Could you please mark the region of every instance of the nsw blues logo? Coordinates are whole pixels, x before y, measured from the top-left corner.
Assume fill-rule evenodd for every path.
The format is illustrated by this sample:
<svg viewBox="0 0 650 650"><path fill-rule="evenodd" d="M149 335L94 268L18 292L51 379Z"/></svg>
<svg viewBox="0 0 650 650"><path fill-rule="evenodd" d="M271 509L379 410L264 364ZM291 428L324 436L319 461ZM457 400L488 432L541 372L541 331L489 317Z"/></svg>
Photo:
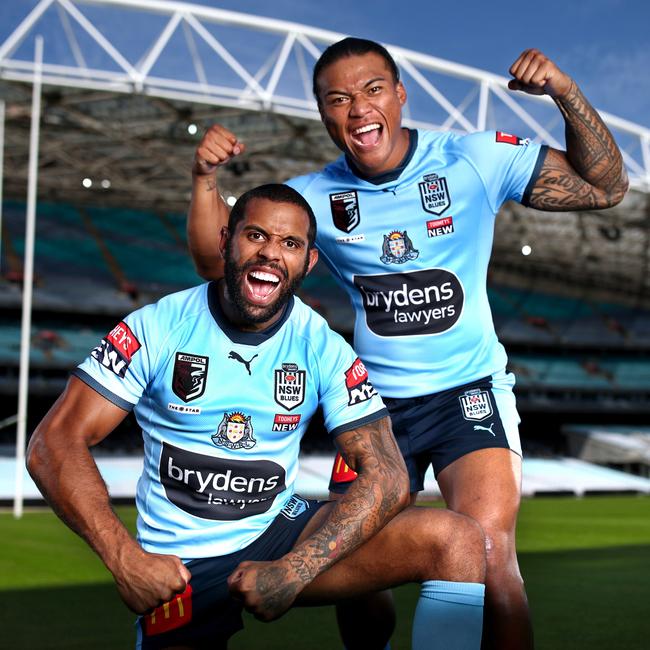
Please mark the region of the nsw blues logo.
<svg viewBox="0 0 650 650"><path fill-rule="evenodd" d="M305 396L306 371L300 370L296 363L282 363L282 369L274 370L274 397L276 402L287 410L290 411L299 406L304 402Z"/></svg>
<svg viewBox="0 0 650 650"><path fill-rule="evenodd" d="M401 264L410 260L416 259L419 255L419 251L414 249L411 239L408 236L407 231L393 231L389 234L384 236L382 247L382 254L379 260L386 264Z"/></svg>
<svg viewBox="0 0 650 650"><path fill-rule="evenodd" d="M490 397L488 392L480 389L475 389L467 391L459 397L462 414L465 419L471 421L481 421L493 415L493 412Z"/></svg>
<svg viewBox="0 0 650 650"><path fill-rule="evenodd" d="M250 416L247 416L240 412L234 412L232 413L225 413L219 425L217 432L212 437L212 441L216 446L223 447L234 450L241 449L251 449L257 442L253 436L253 429Z"/></svg>
<svg viewBox="0 0 650 650"><path fill-rule="evenodd" d="M423 181L419 183L419 187L422 204L424 210L435 215L439 216L451 205L451 201L446 178L433 173L423 176Z"/></svg>

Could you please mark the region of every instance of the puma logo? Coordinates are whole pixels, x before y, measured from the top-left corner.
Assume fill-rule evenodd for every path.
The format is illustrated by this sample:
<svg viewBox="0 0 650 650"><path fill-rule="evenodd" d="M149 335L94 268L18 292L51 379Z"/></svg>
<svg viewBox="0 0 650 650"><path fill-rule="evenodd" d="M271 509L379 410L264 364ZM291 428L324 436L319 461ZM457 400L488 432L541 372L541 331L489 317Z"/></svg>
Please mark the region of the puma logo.
<svg viewBox="0 0 650 650"><path fill-rule="evenodd" d="M479 425L474 425L474 430L483 430L487 431L493 435L495 437L497 436L496 435L492 430L493 425L494 427L494 423L491 423L489 427L490 428Z"/></svg>
<svg viewBox="0 0 650 650"><path fill-rule="evenodd" d="M233 359L241 363L245 366L247 370L249 375L252 375L250 367L251 362L259 355L254 355L251 359L247 361L241 357L238 353L234 351L230 351L228 358Z"/></svg>

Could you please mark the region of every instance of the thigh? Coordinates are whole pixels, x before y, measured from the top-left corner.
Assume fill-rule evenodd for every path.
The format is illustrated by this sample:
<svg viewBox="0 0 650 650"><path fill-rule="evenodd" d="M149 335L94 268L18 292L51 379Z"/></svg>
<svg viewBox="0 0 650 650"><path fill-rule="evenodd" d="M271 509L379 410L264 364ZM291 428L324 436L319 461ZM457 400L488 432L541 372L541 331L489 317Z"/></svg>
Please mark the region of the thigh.
<svg viewBox="0 0 650 650"><path fill-rule="evenodd" d="M457 512L468 515L480 523L488 536L493 537L500 533L511 536L514 544L514 535L521 494L521 456L508 449L488 448L474 451L463 456L444 468L437 477L442 494L449 508Z"/></svg>
<svg viewBox="0 0 650 650"><path fill-rule="evenodd" d="M478 582L482 581L482 566L475 559L484 555L483 537L477 524L468 518L444 509L409 506L387 523L385 527L359 548L316 578L300 595L296 605L324 604L355 597L410 582L420 582L430 579L465 579ZM459 576L458 572L466 569L470 572L479 571L466 576ZM315 517L310 524L316 526L320 524ZM318 515L325 517L328 511L322 510Z"/></svg>

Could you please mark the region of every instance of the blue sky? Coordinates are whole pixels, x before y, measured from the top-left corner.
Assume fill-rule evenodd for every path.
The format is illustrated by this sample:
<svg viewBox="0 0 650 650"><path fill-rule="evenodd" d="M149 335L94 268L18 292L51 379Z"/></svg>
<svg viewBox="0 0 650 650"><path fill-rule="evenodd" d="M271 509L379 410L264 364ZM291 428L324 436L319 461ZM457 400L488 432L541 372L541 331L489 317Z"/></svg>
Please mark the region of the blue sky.
<svg viewBox="0 0 650 650"><path fill-rule="evenodd" d="M538 47L575 78L587 96L596 107L650 128L650 3L646 0L549 0L533 3L522 0L496 0L489 2L454 0L436 3L429 0L318 0L197 0L199 4L277 18L374 39L504 75L518 54L527 47ZM27 11L36 4L36 0L1 0L0 5L0 40L4 39Z"/></svg>

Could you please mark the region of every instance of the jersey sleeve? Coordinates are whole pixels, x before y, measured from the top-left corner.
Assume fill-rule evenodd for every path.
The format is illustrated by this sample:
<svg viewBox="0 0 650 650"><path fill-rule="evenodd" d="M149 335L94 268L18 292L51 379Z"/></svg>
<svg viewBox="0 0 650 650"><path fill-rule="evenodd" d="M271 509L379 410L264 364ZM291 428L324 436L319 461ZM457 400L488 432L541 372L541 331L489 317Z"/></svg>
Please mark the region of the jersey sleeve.
<svg viewBox="0 0 650 650"><path fill-rule="evenodd" d="M327 334L320 349L317 353L320 366L320 405L323 411L325 427L334 438L344 432L389 415L378 393L373 386L364 365L344 339L324 325Z"/></svg>
<svg viewBox="0 0 650 650"><path fill-rule="evenodd" d="M139 400L151 378L153 365L152 356L160 347L150 323L152 319L147 318L152 308L145 307L131 314L117 324L100 342L91 352L89 356L76 368L73 374L114 404L126 410L131 410Z"/></svg>
<svg viewBox="0 0 650 650"><path fill-rule="evenodd" d="M489 198L490 203L495 212L508 200L514 200L526 204L533 186L536 181L545 158L548 147L501 131L486 131L465 136L457 141L461 155L466 156L481 178Z"/></svg>

